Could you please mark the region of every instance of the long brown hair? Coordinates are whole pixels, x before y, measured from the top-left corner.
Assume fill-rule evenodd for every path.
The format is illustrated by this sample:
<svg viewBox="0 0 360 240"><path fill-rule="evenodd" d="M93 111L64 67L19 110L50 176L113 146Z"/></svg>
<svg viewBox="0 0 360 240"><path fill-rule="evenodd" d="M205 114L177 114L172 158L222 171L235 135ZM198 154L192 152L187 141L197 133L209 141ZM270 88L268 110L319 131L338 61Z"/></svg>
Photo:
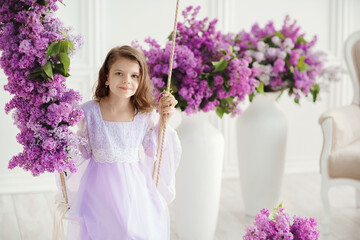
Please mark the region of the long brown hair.
<svg viewBox="0 0 360 240"><path fill-rule="evenodd" d="M150 79L148 72L148 67L145 58L144 54L138 50L130 46L124 45L126 46L116 47L112 48L107 55L103 64L99 71L98 81L94 96L94 101L100 102L101 98L108 96L109 92L109 88L106 88L105 84L111 65L117 60L121 58L126 58L133 61L138 62L140 70L139 83L137 90L130 100L134 107L136 108L137 112L151 112L156 106L155 98L153 92L153 86Z"/></svg>

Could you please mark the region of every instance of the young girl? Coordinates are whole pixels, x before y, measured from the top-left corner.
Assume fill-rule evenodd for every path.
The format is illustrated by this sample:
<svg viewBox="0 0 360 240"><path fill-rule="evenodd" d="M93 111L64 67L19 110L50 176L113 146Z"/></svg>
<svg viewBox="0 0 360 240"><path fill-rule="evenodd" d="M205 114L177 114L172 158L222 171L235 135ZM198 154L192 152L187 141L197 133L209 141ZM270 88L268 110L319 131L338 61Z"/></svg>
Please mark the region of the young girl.
<svg viewBox="0 0 360 240"><path fill-rule="evenodd" d="M154 163L157 159L157 142L159 123L155 124L155 119L157 114L154 110L156 106L148 73L147 65L143 54L134 48L127 46L113 48L107 55L99 74L94 100L84 103L81 107L85 114L85 118L79 125L79 130L78 134L87 139L88 143L82 147L83 161L79 162L78 172L67 176L66 182L69 194L69 200L68 229L67 238L71 240L83 239L102 240L169 240L170 236L168 205L175 197L175 172L179 162L181 149L179 140L175 131L167 127L158 189L152 175ZM174 108L177 102L171 94L161 97L159 109L160 115L166 115L168 119L174 112ZM144 159L140 159L141 145L144 151Z"/></svg>

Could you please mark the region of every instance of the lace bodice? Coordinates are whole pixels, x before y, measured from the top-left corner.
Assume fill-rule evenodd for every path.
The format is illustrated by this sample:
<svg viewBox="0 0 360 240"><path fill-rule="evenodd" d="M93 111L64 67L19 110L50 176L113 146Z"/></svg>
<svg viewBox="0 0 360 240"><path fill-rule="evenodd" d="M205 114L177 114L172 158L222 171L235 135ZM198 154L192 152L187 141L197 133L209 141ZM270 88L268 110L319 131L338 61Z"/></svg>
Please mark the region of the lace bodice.
<svg viewBox="0 0 360 240"><path fill-rule="evenodd" d="M79 124L79 134L89 141L83 148L85 158L89 158L92 156L94 161L102 163L125 162L135 162L139 161L139 151L142 144L147 155L154 155L154 150L153 152L155 129L154 120L156 113L154 112L146 114L142 113L138 113L134 118L132 122L116 122L104 121L102 118L100 108L98 103L94 101L88 101L79 107L84 110L85 118L81 124Z"/></svg>

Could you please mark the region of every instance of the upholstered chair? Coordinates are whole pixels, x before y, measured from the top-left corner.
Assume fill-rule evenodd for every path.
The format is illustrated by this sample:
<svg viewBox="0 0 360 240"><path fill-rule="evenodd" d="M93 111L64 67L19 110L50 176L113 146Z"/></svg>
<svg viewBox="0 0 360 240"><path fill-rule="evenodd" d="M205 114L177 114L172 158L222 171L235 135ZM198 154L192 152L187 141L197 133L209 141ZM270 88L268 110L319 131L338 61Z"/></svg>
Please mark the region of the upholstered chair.
<svg viewBox="0 0 360 240"><path fill-rule="evenodd" d="M353 83L354 93L354 98L351 105L335 108L326 112L320 117L319 121L323 131L323 135L324 139L320 162L321 172L322 177L321 182L321 194L324 210L322 222L326 233L330 222L330 208L328 192L331 187L341 185L349 185L355 187L356 191L356 206L360 208L360 91L359 87L360 77L360 30L351 35L345 42L345 58L348 70Z"/></svg>

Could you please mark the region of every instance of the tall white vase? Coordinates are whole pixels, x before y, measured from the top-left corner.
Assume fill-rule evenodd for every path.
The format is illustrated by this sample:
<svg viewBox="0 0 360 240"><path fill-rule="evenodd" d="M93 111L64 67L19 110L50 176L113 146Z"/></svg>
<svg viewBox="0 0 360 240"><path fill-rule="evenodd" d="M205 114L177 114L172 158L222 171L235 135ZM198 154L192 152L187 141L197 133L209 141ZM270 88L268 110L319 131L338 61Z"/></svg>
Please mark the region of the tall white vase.
<svg viewBox="0 0 360 240"><path fill-rule="evenodd" d="M287 119L275 100L279 93L266 93L266 95L261 94L257 94L253 101L243 114L240 115L237 121L237 139L240 177L242 193L246 215L254 216L263 208L272 209L278 204L284 170L287 133Z"/></svg>
<svg viewBox="0 0 360 240"><path fill-rule="evenodd" d="M181 240L212 240L215 232L218 214L220 197L222 171L224 151L224 138L221 132L212 125L209 121L209 114L200 112L189 116L183 116L182 122L177 130L182 146L182 155L180 164L176 174L176 198L174 202L174 224L175 230Z"/></svg>

